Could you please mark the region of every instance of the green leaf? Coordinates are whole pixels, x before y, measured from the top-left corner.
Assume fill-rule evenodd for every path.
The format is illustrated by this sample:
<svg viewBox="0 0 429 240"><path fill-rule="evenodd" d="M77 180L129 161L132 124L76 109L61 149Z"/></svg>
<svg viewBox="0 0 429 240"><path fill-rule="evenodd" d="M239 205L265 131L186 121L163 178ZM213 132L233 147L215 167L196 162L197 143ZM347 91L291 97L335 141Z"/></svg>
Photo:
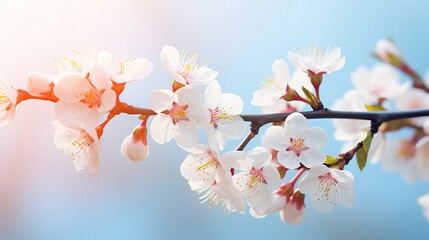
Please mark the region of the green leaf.
<svg viewBox="0 0 429 240"><path fill-rule="evenodd" d="M334 164L338 162L338 158L336 158L332 156L327 155L324 164L331 165L329 164Z"/></svg>
<svg viewBox="0 0 429 240"><path fill-rule="evenodd" d="M387 110L380 105L367 105L365 106L368 111L384 111Z"/></svg>
<svg viewBox="0 0 429 240"><path fill-rule="evenodd" d="M369 130L366 134L364 139L361 141L362 145L362 146L356 153L357 163L360 170L362 171L366 164L369 150L371 145L371 143L373 136L372 132Z"/></svg>

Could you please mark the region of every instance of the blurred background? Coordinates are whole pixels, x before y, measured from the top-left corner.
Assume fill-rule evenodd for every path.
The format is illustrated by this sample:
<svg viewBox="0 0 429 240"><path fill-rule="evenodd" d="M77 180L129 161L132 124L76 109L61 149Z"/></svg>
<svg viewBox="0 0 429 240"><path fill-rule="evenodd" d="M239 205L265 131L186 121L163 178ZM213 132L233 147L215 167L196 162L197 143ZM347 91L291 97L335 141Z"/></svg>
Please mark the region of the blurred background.
<svg viewBox="0 0 429 240"><path fill-rule="evenodd" d="M350 73L361 64L370 67L376 62L370 55L378 38L392 38L398 43L407 60L419 73L424 74L429 68L429 14L429 2L416 0L400 1L315 1L252 1L128 0L99 1L89 0L62 1L54 0L0 0L0 73L17 88L24 87L27 72L33 70L56 74L55 60L74 51L106 50L130 57L144 57L153 61L155 67L151 75L144 80L129 84L123 96L124 101L147 108L151 90L170 87L171 78L162 68L159 58L160 49L166 44L200 51L200 60L209 60L209 66L220 73L218 79L224 91L239 94L245 102L245 113L259 113L259 109L250 105L252 94L271 71L271 63L278 58L287 59L288 50L298 50L310 44L318 44L323 49L328 45L341 47L346 63L344 69L326 76L321 92L325 105L329 106L347 90L351 88ZM300 225L289 225L282 222L276 213L263 219L254 219L248 214L227 214L219 207L208 208L206 204L199 204L198 196L191 191L179 171L179 165L187 154L173 143L158 145L149 139L151 151L149 158L137 164L121 156L120 147L122 141L138 123L136 117L123 115L114 119L106 128L102 141L100 175L92 178L85 171L77 172L73 169L71 157L63 155L53 145L54 130L51 124L54 116L52 103L31 101L20 104L15 119L8 126L0 128L0 239L34 239L38 240L63 239L254 239L429 239L429 225L416 201L417 197L429 192L429 184L421 181L414 184L406 183L398 173L384 173L379 165L369 165L360 173L354 161L346 168L354 173L356 198L355 207L349 210L339 205L332 214L319 214L308 205L305 221ZM328 120L310 121L313 126L322 126L328 131L330 140L324 151L332 156L339 152L342 145L334 140L332 123ZM260 145L260 137L249 144L248 149ZM237 141L225 146L229 150L236 148Z"/></svg>

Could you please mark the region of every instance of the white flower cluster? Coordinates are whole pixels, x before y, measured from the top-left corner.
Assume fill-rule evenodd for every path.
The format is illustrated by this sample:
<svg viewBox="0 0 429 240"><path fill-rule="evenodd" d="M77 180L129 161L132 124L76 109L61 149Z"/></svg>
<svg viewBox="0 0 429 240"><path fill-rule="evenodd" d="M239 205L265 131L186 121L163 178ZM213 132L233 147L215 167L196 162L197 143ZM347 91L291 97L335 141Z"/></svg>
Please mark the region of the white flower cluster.
<svg viewBox="0 0 429 240"><path fill-rule="evenodd" d="M240 139L245 135L246 125L242 117L243 101L238 95L223 92L217 80L218 73L205 65L199 65L198 53L190 54L185 50L181 51L171 46L163 46L160 56L164 68L172 77L171 89L154 90L150 96L150 109L137 108L121 101L120 97L127 83L147 77L152 72L153 64L145 58L122 59L108 52L94 52L86 55L78 53L61 58L58 62L58 74L54 75L30 71L27 80L27 90L14 89L0 76L0 126L6 125L14 117L16 106L24 100L33 99L47 100L55 103L55 128L54 145L64 153L72 155L75 170L87 168L92 175L97 174L99 167L99 147L104 128L112 118L122 113L139 115L141 122L124 140L121 147L121 153L133 161L141 161L149 155L148 132L156 143L163 144L172 141L189 153L180 166L181 174L188 182L192 190L198 193L202 202L223 206L228 213L235 212L245 213L247 205L251 215L258 218L277 212L284 222L295 224L303 221L306 207L304 200L307 195L312 206L321 213L332 212L338 203L346 207L352 207L354 203L354 179L351 173L338 165L334 167L327 162L330 158L321 150L327 141L327 133L321 127L308 127L307 118L299 112L308 103L315 111L324 108L318 92L324 75L341 69L346 62L339 47L324 52L314 46L298 53L288 52L289 61L297 68L291 76L286 62L280 58L272 64L272 74L259 90L255 91L251 103L262 108L264 113L289 113L287 118L268 127L263 136L265 147L257 147L246 152L241 151L247 143L237 150L224 151L227 139ZM373 163L380 162L386 170L400 172L409 181L420 179L429 180L429 118L410 119L382 123L367 154ZM429 109L429 95L423 90L411 88L409 82L401 83L399 74L396 69L386 64L379 64L372 68L360 67L352 73L351 79L355 89L349 91L333 105L333 109L352 111L382 111L393 107L398 110ZM344 149L352 148L371 127L367 120L334 120L335 138L345 142ZM404 71L411 71L402 61L400 52L392 42L384 40L377 44L375 55L383 61ZM403 128L411 128L414 132L410 138L398 140L385 140L383 136ZM428 216L428 195L418 199ZM203 145L198 134L201 129L207 134L207 142ZM248 138L253 137L256 133L253 128ZM151 116L149 130L147 124ZM296 174L286 181L291 174Z"/></svg>

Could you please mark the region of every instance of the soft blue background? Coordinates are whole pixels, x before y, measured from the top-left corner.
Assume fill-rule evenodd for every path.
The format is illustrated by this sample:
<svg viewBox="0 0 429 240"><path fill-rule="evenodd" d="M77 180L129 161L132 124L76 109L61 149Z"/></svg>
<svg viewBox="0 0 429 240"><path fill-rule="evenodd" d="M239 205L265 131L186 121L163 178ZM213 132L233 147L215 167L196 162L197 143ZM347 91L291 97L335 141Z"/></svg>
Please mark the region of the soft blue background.
<svg viewBox="0 0 429 240"><path fill-rule="evenodd" d="M360 174L354 161L347 167L355 176L356 203L354 208L348 209L339 206L332 214L318 214L309 205L304 222L300 225L289 225L282 222L276 213L264 219L254 219L248 214L224 214L221 208L209 208L204 204L200 205L196 194L190 191L186 182L180 175L179 167L186 154L173 143L160 146L150 140L151 154L143 163L135 164L120 156L119 148L123 139L138 122L133 117L121 116L110 123L103 138L101 171L99 177L91 178L84 172L74 173L68 156L63 156L51 145L52 129L43 132L35 130L36 137L28 137L39 149L31 154L32 167L26 171L27 177L16 191L12 223L3 226L4 239L62 239L208 239L429 239L429 226L416 202L417 197L429 192L428 183L407 184L398 174L384 173L378 165L370 165ZM124 99L141 106L148 106L148 95L152 89L170 87L170 76L163 71L159 59L159 51L164 44L201 51L201 60L210 59L209 66L220 72L218 79L224 91L239 94L245 102L245 113L256 113L260 110L250 105L252 93L269 72L274 59L287 58L288 50L296 50L311 44L340 46L347 62L343 69L326 77L321 92L326 106L330 106L343 92L351 87L349 75L358 65L372 66L375 62L370 55L378 38L393 38L400 46L407 60L423 75L429 68L429 1L340 1L172 1L156 1L126 1L122 4L116 4L115 11L104 11L109 4L102 1L73 8L78 10L88 7L95 16L80 16L78 11L73 14L76 28L58 26L65 38L75 38L78 45L87 37L90 44L83 46L70 46L64 53L75 49L95 47L120 51L124 49L133 56L143 56L154 61L154 72L144 81L130 84L125 93ZM330 143L323 149L329 154L337 154L341 145L334 140L332 123L328 120L310 122L322 126L330 133ZM1 130L3 142L12 139L1 151L20 144L11 131ZM36 36L22 42L37 49L41 36ZM96 26L90 34L78 31L87 21ZM121 13L120 19L125 25L114 25L116 11ZM34 120L42 127L49 128L50 122L43 122L36 116ZM4 60L1 72L13 74ZM44 55L43 47L31 56L36 58ZM55 44L61 45L62 39L53 34ZM248 148L259 145L260 139L256 139ZM25 122L24 115L17 115L18 121ZM233 149L237 142L229 144L226 149ZM55 11L56 6L41 6ZM107 38L105 32L112 26ZM23 105L22 111L30 109ZM105 31L99 36L96 31ZM19 128L12 123L11 128Z"/></svg>

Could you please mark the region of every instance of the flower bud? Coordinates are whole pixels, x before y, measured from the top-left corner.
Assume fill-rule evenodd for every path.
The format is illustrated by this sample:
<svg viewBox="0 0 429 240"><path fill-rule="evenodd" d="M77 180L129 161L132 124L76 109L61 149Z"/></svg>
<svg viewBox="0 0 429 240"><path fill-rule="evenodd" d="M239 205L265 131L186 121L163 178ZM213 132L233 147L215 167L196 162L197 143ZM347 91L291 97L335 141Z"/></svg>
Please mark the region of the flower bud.
<svg viewBox="0 0 429 240"><path fill-rule="evenodd" d="M51 92L55 84L55 76L47 74L45 74L37 72L29 72L27 75L27 87L29 92L36 95L43 95L47 93Z"/></svg>
<svg viewBox="0 0 429 240"><path fill-rule="evenodd" d="M123 156L126 156L131 160L135 162L143 160L148 157L149 151L149 147L147 143L147 128L144 126L139 126L137 127L136 127L132 134L131 134L125 138L122 144L121 148L121 152Z"/></svg>
<svg viewBox="0 0 429 240"><path fill-rule="evenodd" d="M391 64L395 66L400 66L401 62L402 62L401 57L401 53L399 49L394 42L391 41L386 39L379 39L376 44L375 51L374 55L382 61Z"/></svg>
<svg viewBox="0 0 429 240"><path fill-rule="evenodd" d="M286 204L282 210L280 212L280 216L281 220L290 224L298 224L302 222L304 218L305 214L305 210L304 197L306 196L297 190L296 190L290 199Z"/></svg>

